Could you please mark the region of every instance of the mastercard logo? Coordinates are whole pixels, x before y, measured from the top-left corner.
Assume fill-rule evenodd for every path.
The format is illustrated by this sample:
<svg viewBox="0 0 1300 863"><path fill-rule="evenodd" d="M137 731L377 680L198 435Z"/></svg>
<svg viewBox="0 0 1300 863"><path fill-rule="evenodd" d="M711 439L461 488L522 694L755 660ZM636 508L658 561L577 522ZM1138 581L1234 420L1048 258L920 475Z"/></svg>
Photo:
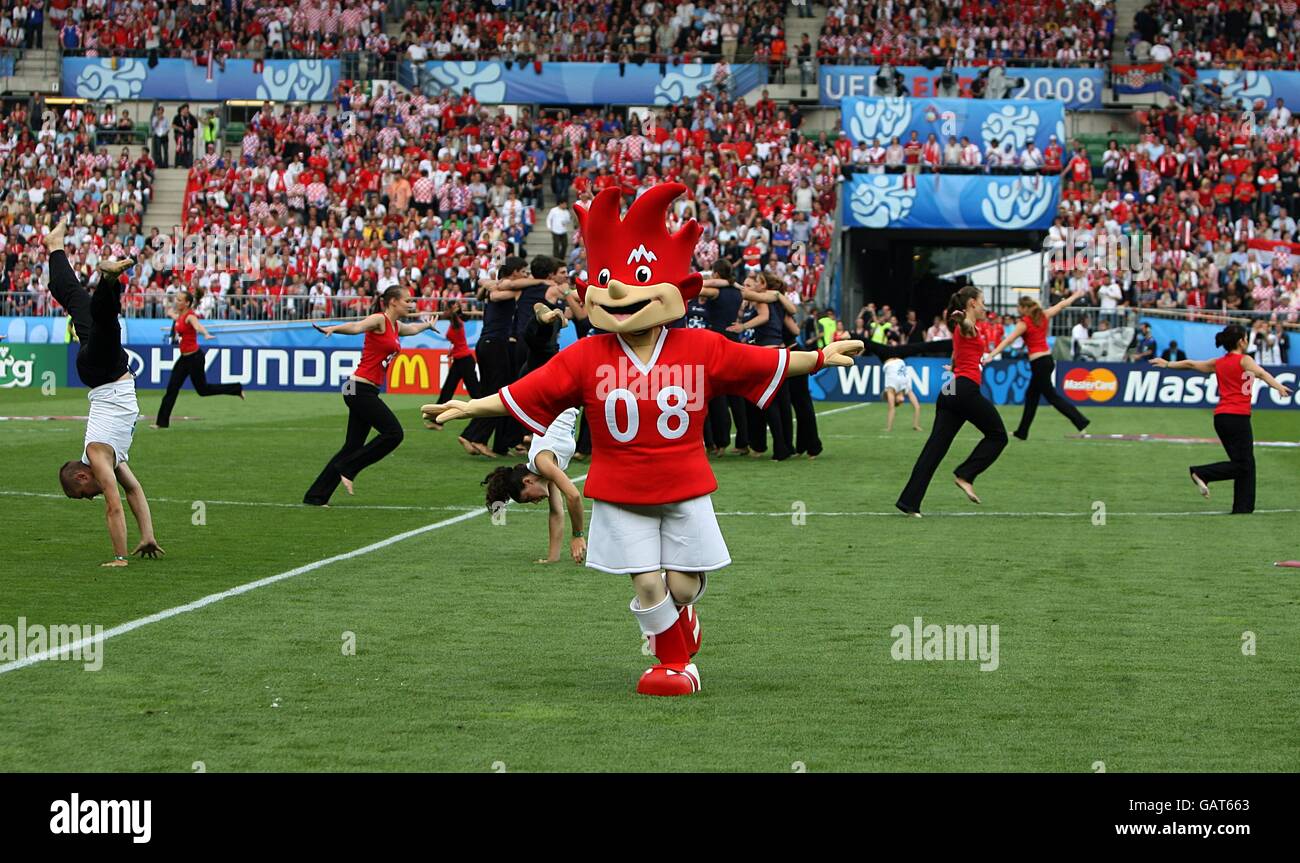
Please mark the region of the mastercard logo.
<svg viewBox="0 0 1300 863"><path fill-rule="evenodd" d="M1118 393L1118 381L1113 372L1104 368L1095 368L1090 370L1082 368L1075 368L1067 372L1062 383L1062 388L1066 396L1076 401L1092 400L1098 402L1104 402L1113 398Z"/></svg>

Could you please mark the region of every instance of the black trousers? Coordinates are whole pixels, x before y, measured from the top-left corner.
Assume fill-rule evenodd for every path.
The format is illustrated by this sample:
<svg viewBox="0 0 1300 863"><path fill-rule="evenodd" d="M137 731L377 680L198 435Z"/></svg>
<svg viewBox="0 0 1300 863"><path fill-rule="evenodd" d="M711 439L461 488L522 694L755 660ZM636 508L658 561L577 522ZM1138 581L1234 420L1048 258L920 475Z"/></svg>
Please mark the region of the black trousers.
<svg viewBox="0 0 1300 863"><path fill-rule="evenodd" d="M807 375L798 375L786 379L785 386L789 391L791 404L795 418L795 453L817 456L822 452L823 447L819 436L814 401L811 395Z"/></svg>
<svg viewBox="0 0 1300 863"><path fill-rule="evenodd" d="M731 441L732 424L734 420L735 432L734 446L738 449L748 448L749 442L747 402L739 395L716 396L709 404L709 423L714 446L725 448Z"/></svg>
<svg viewBox="0 0 1300 863"><path fill-rule="evenodd" d="M129 369L128 360L121 343L121 327L119 323L121 284L117 277L102 277L92 295L78 278L63 249L49 255L49 291L70 317L80 345L76 362L79 377L86 386L93 388L120 379Z"/></svg>
<svg viewBox="0 0 1300 863"><path fill-rule="evenodd" d="M458 384L464 380L466 389L472 399L480 397L480 392L474 355L470 355L451 361L447 376L441 389L438 402L445 403L453 398Z"/></svg>
<svg viewBox="0 0 1300 863"><path fill-rule="evenodd" d="M168 427L171 413L174 407L177 397L187 378L192 380L197 394L202 397L218 395L240 395L242 391L242 384L211 384L207 381L204 360L204 353L201 349L192 353L180 355L174 364L170 374L166 391L155 423L162 428Z"/></svg>
<svg viewBox="0 0 1300 863"><path fill-rule="evenodd" d="M793 455L794 449L792 430L793 423L790 393L784 381L774 395L764 410L751 403L747 403L747 420L750 450L762 453L767 450L767 430L772 430L773 460L783 460Z"/></svg>
<svg viewBox="0 0 1300 863"><path fill-rule="evenodd" d="M304 496L304 504L326 505L344 475L351 480L367 467L381 460L399 446L404 436L401 424L379 397L380 389L372 384L350 379L344 383L344 401L349 411L345 441L342 447L330 460ZM372 428L380 433L367 444L366 439Z"/></svg>
<svg viewBox="0 0 1300 863"><path fill-rule="evenodd" d="M586 456L590 456L592 449L592 439L590 427L587 420L587 410L584 408L581 415L576 442L576 452Z"/></svg>
<svg viewBox="0 0 1300 863"><path fill-rule="evenodd" d="M1019 438L1026 439L1037 410L1040 398L1044 398L1073 424L1077 430L1082 431L1089 423L1076 406L1060 393L1053 384L1054 360L1049 354L1030 361L1031 378L1026 392L1021 420L1015 434Z"/></svg>
<svg viewBox="0 0 1300 863"><path fill-rule="evenodd" d="M1248 514L1253 512L1255 507L1256 475L1253 447L1253 433L1250 415L1216 414L1214 418L1214 428L1230 460L1190 468L1191 472L1207 483L1230 480L1234 481L1233 514Z"/></svg>
<svg viewBox="0 0 1300 863"><path fill-rule="evenodd" d="M158 169L164 169L168 167L169 139L165 136L157 136L151 135L153 159Z"/></svg>
<svg viewBox="0 0 1300 863"><path fill-rule="evenodd" d="M966 422L970 422L985 435L965 461L954 470L954 476L971 483L995 461L1009 441L998 410L980 393L979 385L965 377L956 377L954 391L941 393L938 399L931 433L896 504L898 508L908 512L918 512L932 478L961 428Z"/></svg>
<svg viewBox="0 0 1300 863"><path fill-rule="evenodd" d="M494 394L517 379L515 373L519 367L515 357L515 344L504 338L480 339L476 347L478 366L481 373L481 389L483 395ZM493 440L493 451L499 455L507 454L509 449L522 441L522 429L512 416L473 419L462 436L468 441L485 444Z"/></svg>

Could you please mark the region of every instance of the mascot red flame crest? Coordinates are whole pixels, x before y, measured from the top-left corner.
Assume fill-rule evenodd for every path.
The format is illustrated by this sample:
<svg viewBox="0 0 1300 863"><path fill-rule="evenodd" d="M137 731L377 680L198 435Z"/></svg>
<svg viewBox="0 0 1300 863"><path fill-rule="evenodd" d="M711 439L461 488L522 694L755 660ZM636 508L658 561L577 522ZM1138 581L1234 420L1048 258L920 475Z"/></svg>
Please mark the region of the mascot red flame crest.
<svg viewBox="0 0 1300 863"><path fill-rule="evenodd" d="M678 182L654 186L639 197L620 218L622 191L616 187L599 192L589 207L575 206L587 257L587 280L577 280L580 295L589 308L603 309L612 319L598 324L603 329L626 332L659 324L683 315L685 303L699 294L703 277L692 269L693 254L703 229L691 218L676 233L669 233L665 220L672 201L688 190ZM657 300L664 306L648 316L640 311ZM635 309L631 315L619 317L621 309ZM677 298L667 296L668 285L675 289Z"/></svg>

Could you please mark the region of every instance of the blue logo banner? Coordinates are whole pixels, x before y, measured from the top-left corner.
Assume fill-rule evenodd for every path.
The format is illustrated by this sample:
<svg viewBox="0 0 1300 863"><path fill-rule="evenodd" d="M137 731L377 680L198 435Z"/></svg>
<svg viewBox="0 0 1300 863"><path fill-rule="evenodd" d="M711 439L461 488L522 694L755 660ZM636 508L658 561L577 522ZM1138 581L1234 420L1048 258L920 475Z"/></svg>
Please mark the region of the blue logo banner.
<svg viewBox="0 0 1300 863"><path fill-rule="evenodd" d="M882 398L884 389L883 367L878 360L859 358L852 367L827 368L810 377L810 390L814 399L830 401L877 401ZM1001 360L985 367L981 392L995 404L1022 404L1030 379L1029 364L1024 360ZM913 392L921 403L934 403L938 398L942 385L952 374L943 367L951 363L948 357L914 357L906 361Z"/></svg>
<svg viewBox="0 0 1300 863"><path fill-rule="evenodd" d="M1052 100L1062 102L1066 110L1101 110L1104 69L1006 68L1006 76L1023 79L1023 83L1010 91L1009 98L1017 100ZM836 106L847 98L873 96L873 82L879 70L879 66L851 66L821 65L819 71L819 91L821 105ZM902 66L895 69L904 76L906 92L913 98L930 98L935 96L942 69L930 69L920 66ZM976 67L955 67L961 94L970 97L970 86L983 69Z"/></svg>
<svg viewBox="0 0 1300 863"><path fill-rule="evenodd" d="M429 61L418 67L408 62L399 69L399 80L411 89L422 88L428 93L450 90L458 94L467 88L480 103L491 104L537 103L559 105L660 105L677 104L697 98L703 85L714 89L715 64L694 63L669 65L662 76L658 62L626 63L621 74L617 63L543 63L539 74L532 65L513 65L508 69L503 62L473 62ZM767 68L758 64L738 64L730 67L732 93L739 95L767 82Z"/></svg>
<svg viewBox="0 0 1300 863"><path fill-rule="evenodd" d="M354 348L337 349L268 347L205 347L205 368L208 380L214 383L240 383L254 389L337 392L359 363L362 351L359 344ZM179 355L179 348L131 344L125 347L131 373L135 375L137 389L165 389L172 368ZM68 346L69 386L83 386L76 369L77 344Z"/></svg>
<svg viewBox="0 0 1300 863"><path fill-rule="evenodd" d="M1259 99L1265 100L1267 110L1274 108L1277 99L1281 98L1286 106L1293 111L1300 110L1300 72L1289 71L1200 70L1198 74L1198 83L1205 84L1215 80L1221 85L1223 97L1235 104L1245 99L1249 104Z"/></svg>
<svg viewBox="0 0 1300 863"><path fill-rule="evenodd" d="M856 174L843 184L843 219L846 227L975 230L1045 230L1051 226L1060 199L1060 178L1056 176L1007 176L922 173L914 176L915 185L908 189L905 176L897 174Z"/></svg>
<svg viewBox="0 0 1300 863"><path fill-rule="evenodd" d="M160 59L152 68L144 58L65 58L62 63L62 95L68 97L123 100L150 99L181 101L217 101L235 99L323 102L333 101L341 69L339 60L265 60L259 72L251 59L227 59L224 71L215 68L209 81L207 68L186 59Z"/></svg>
<svg viewBox="0 0 1300 863"><path fill-rule="evenodd" d="M905 142L914 130L922 142L933 132L942 146L951 137L960 140L964 135L983 149L993 141L1012 142L1018 155L1031 139L1042 151L1049 145L1052 134L1063 147L1065 140L1065 110L1062 102L1030 100L1010 100L875 98L852 97L841 103L842 130L855 142L877 139L886 147L894 136Z"/></svg>
<svg viewBox="0 0 1300 863"><path fill-rule="evenodd" d="M1061 392L1084 409L1100 406L1138 406L1212 408L1218 404L1217 377L1198 372L1162 369L1147 363L1079 363L1061 362L1056 365L1056 383ZM1252 405L1253 409L1300 409L1300 393L1296 389L1300 374L1300 366L1268 367L1269 372L1280 382L1293 390L1292 396L1285 399L1259 380L1254 383Z"/></svg>

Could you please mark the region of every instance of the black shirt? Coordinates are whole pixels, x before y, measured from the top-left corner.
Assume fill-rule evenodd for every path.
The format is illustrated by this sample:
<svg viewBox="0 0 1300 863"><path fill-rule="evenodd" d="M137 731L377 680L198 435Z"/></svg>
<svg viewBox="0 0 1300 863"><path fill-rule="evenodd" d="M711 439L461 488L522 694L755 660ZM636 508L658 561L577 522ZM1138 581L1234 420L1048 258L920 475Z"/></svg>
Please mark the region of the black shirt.
<svg viewBox="0 0 1300 863"><path fill-rule="evenodd" d="M766 346L783 345L785 341L785 328L784 323L786 315L785 308L778 300L767 304L769 314L768 321L755 330L755 345Z"/></svg>
<svg viewBox="0 0 1300 863"><path fill-rule="evenodd" d="M686 309L685 324L686 328L703 329L709 328L708 304L697 296L688 303Z"/></svg>
<svg viewBox="0 0 1300 863"><path fill-rule="evenodd" d="M526 288L519 292L513 315L514 319L512 335L518 339L523 337L531 322L535 320L534 305L539 302L546 303L547 284L542 284Z"/></svg>
<svg viewBox="0 0 1300 863"><path fill-rule="evenodd" d="M512 337L516 300L513 296L509 299L496 301L490 301L485 304L480 339L506 339Z"/></svg>
<svg viewBox="0 0 1300 863"><path fill-rule="evenodd" d="M524 371L531 371L543 365L558 352L558 337L561 323L544 324L538 321L534 310L519 337L528 350L524 367ZM564 310L565 306L564 300L547 301L543 298L540 302L552 309Z"/></svg>
<svg viewBox="0 0 1300 863"><path fill-rule="evenodd" d="M742 301L741 290L734 284L719 289L718 296L707 301L708 319L709 328L734 341L739 339L736 333L727 332L727 327L735 323Z"/></svg>

